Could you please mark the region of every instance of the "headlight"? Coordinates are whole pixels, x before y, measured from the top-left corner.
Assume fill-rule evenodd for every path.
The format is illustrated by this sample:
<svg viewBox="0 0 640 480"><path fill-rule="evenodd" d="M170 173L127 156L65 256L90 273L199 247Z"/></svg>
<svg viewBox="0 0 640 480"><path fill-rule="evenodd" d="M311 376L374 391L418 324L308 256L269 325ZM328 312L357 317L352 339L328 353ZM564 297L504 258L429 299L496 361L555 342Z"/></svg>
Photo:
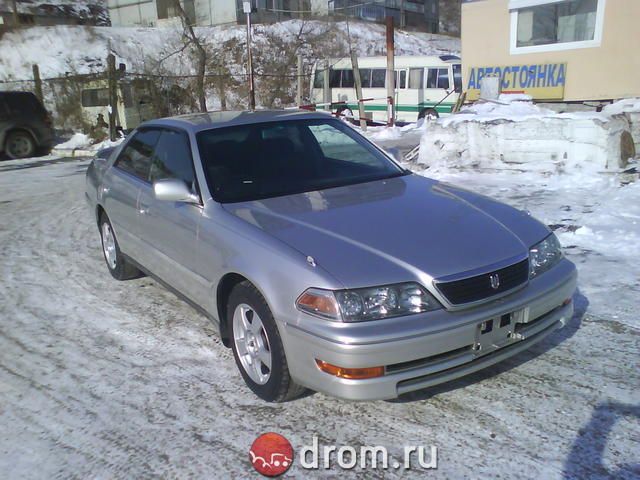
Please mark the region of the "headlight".
<svg viewBox="0 0 640 480"><path fill-rule="evenodd" d="M297 308L308 313L327 318L347 322L353 322L382 319L392 317L435 310L441 308L439 302L427 291L417 283L410 282L401 284L359 289L334 291L311 288L304 292L298 299L296 303Z"/></svg>
<svg viewBox="0 0 640 480"><path fill-rule="evenodd" d="M532 247L529 252L530 262L530 278L533 278L548 270L560 261L563 255L560 243L556 236L552 233L542 241Z"/></svg>

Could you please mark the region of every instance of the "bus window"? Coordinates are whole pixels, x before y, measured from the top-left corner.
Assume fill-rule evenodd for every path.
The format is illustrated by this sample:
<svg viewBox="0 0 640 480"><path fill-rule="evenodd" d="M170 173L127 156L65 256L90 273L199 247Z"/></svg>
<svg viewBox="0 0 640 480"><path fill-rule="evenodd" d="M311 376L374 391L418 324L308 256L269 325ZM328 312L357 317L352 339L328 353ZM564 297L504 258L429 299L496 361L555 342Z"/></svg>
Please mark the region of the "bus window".
<svg viewBox="0 0 640 480"><path fill-rule="evenodd" d="M408 89L423 89L424 68L410 68L409 71L409 76Z"/></svg>
<svg viewBox="0 0 640 480"><path fill-rule="evenodd" d="M341 83L341 87L344 88L353 88L354 86L354 79L353 70L348 70L344 69L346 70L342 70Z"/></svg>
<svg viewBox="0 0 640 480"><path fill-rule="evenodd" d="M426 88L437 88L438 70L439 69L432 68L428 69Z"/></svg>
<svg viewBox="0 0 640 480"><path fill-rule="evenodd" d="M317 71L315 72L313 88L323 88L324 86L324 72L322 71Z"/></svg>
<svg viewBox="0 0 640 480"><path fill-rule="evenodd" d="M331 70L330 72L329 87L332 88L340 88L341 70Z"/></svg>
<svg viewBox="0 0 640 480"><path fill-rule="evenodd" d="M395 88L404 89L406 88L406 70L397 70L396 73L395 84Z"/></svg>
<svg viewBox="0 0 640 480"><path fill-rule="evenodd" d="M429 68L428 71L426 88L432 89L430 88L449 89L449 76L447 68Z"/></svg>
<svg viewBox="0 0 640 480"><path fill-rule="evenodd" d="M360 69L361 84L362 88L370 88L371 86L371 69Z"/></svg>
<svg viewBox="0 0 640 480"><path fill-rule="evenodd" d="M452 66L453 70L454 88L456 92L460 93L462 90L462 80L461 65L459 64L455 64Z"/></svg>
<svg viewBox="0 0 640 480"><path fill-rule="evenodd" d="M386 70L384 69L372 69L371 88L384 88L385 84Z"/></svg>
<svg viewBox="0 0 640 480"><path fill-rule="evenodd" d="M446 68L442 69L438 69L438 77L437 88L446 89L450 88L449 87L449 70Z"/></svg>

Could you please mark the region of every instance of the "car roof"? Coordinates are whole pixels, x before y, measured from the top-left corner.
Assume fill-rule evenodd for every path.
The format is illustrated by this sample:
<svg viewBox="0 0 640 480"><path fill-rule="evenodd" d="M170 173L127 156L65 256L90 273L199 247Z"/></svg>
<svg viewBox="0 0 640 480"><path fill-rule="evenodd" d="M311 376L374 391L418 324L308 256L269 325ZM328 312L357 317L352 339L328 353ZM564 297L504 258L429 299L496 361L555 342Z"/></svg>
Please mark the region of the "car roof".
<svg viewBox="0 0 640 480"><path fill-rule="evenodd" d="M200 131L219 128L256 123L285 121L307 119L326 119L331 118L328 113L318 112L313 112L295 109L296 110L267 110L245 111L223 111L187 114L183 115L153 120L144 123L139 127L175 127L196 133Z"/></svg>

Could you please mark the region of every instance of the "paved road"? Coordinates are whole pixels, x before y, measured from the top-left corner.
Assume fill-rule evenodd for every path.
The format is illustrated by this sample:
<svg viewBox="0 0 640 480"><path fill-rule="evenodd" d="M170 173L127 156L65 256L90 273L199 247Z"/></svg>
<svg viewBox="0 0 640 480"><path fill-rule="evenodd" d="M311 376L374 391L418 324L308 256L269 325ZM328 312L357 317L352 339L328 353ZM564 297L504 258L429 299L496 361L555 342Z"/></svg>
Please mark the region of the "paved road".
<svg viewBox="0 0 640 480"><path fill-rule="evenodd" d="M85 160L47 158L0 163L0 470L2 478L197 478L256 478L248 460L248 448L258 434L271 430L284 434L297 449L318 435L320 445L383 445L398 457L404 445L438 446L438 469L428 473L435 478L638 478L640 442L640 370L638 366L639 332L607 318L592 318L586 297L576 294L578 311L569 326L515 359L466 379L392 402L351 403L316 394L287 404L273 405L258 401L244 386L229 351L221 345L209 321L148 278L116 283L107 273L98 245L98 233L83 203ZM422 470L355 471L351 472L357 478L423 476ZM299 478L310 474L296 464L288 474ZM325 478L341 473L335 468L311 473Z"/></svg>

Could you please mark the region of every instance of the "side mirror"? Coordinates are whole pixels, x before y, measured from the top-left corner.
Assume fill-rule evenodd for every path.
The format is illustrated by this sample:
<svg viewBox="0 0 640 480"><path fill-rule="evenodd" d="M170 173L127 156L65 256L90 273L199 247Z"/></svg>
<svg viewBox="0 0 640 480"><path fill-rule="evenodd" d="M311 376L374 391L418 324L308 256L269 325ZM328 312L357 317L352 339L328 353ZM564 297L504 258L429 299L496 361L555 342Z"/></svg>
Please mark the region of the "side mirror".
<svg viewBox="0 0 640 480"><path fill-rule="evenodd" d="M200 201L197 195L193 194L184 181L177 179L162 179L154 182L153 187L155 198L162 201L191 203L199 205Z"/></svg>

